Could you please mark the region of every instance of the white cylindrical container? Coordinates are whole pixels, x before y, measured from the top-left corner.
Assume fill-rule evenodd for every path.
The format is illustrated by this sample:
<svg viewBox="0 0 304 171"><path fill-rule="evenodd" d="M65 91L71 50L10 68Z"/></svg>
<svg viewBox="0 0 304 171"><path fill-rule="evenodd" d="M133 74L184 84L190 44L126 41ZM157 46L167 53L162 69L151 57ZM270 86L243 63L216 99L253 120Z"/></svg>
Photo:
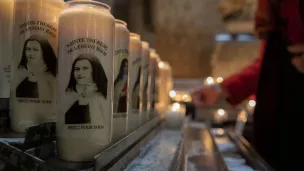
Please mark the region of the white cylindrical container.
<svg viewBox="0 0 304 171"><path fill-rule="evenodd" d="M149 120L152 115L155 111L156 95L156 82L157 62L159 58L158 55L154 49L150 49L150 53L149 68L149 72L148 89L148 112L147 119Z"/></svg>
<svg viewBox="0 0 304 171"><path fill-rule="evenodd" d="M128 119L127 112L127 102L128 96L127 98L128 82L128 72L129 50L129 43L130 39L129 35L129 31L125 22L120 20L116 20L115 29L115 41L114 64L114 79L115 77L114 86L114 101L113 128L112 141L113 143L117 141L122 138L127 132L127 117Z"/></svg>
<svg viewBox="0 0 304 171"><path fill-rule="evenodd" d="M110 6L96 1L79 0L77 1L68 1L66 8L61 14L59 20L59 52L58 75L58 110L57 133L57 145L59 157L65 161L78 162L92 161L95 155L101 152L111 142L113 107L113 70L113 64L115 32L115 20L110 11Z"/></svg>
<svg viewBox="0 0 304 171"><path fill-rule="evenodd" d="M11 111L10 115L11 119L11 127L13 131L20 132L24 132L26 127L37 124L56 120L55 104L57 67L58 35L58 18L64 7L64 0L15 0L14 15L15 15L13 42L13 55L12 68L11 91L11 100L10 105Z"/></svg>
<svg viewBox="0 0 304 171"><path fill-rule="evenodd" d="M132 132L133 131L139 126L140 116L139 110L140 102L140 95L139 97L140 91L140 81L141 69L141 65L142 47L140 37L138 34L132 33L130 35L130 44L129 67L129 79L128 96L127 94L128 100L128 129L128 133Z"/></svg>
<svg viewBox="0 0 304 171"><path fill-rule="evenodd" d="M155 74L156 72L155 77L155 83L154 87L155 85L154 98L155 102L154 109L154 116L161 116L158 114L160 114L158 110L158 107L160 103L159 100L160 89L158 88L160 87L156 86L160 84L160 67L159 69L158 65L161 61L160 57L158 55L158 57L156 61L156 66L155 71L156 69Z"/></svg>
<svg viewBox="0 0 304 171"><path fill-rule="evenodd" d="M159 92L158 99L158 104L157 108L161 119L164 119L165 114L167 107L170 103L170 98L169 94L172 88L170 90L170 86L168 85L170 81L170 67L168 63L162 61L158 63L159 73L159 79L157 84L158 94Z"/></svg>
<svg viewBox="0 0 304 171"><path fill-rule="evenodd" d="M141 66L142 70L141 75L140 94L140 111L141 115L140 124L145 124L148 119L149 115L148 106L148 88L149 68L150 56L150 52L149 43L147 42L142 41L142 57Z"/></svg>
<svg viewBox="0 0 304 171"><path fill-rule="evenodd" d="M0 3L0 99L6 98L5 99L9 98L10 90L10 74L11 62L13 54L12 45L12 35L13 23L14 17L13 19L14 7L14 0L1 0ZM0 110L4 108L8 108L8 106L4 106L0 103Z"/></svg>

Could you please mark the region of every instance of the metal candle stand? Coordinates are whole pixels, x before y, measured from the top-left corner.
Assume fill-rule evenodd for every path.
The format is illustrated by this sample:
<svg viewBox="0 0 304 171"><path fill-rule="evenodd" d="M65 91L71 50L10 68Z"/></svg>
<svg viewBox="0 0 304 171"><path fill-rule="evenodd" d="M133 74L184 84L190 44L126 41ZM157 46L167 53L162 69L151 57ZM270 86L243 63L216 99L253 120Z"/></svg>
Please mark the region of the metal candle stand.
<svg viewBox="0 0 304 171"><path fill-rule="evenodd" d="M129 162L135 158L141 149L142 146L157 133L160 128L160 119L157 117L154 118L131 133L96 156L95 161L86 163L74 163L61 161L57 158L56 145L56 123L46 123L28 127L25 134L16 134L10 133L3 136L0 140L0 159L5 163L4 171L100 171L111 170L115 171L123 169Z"/></svg>

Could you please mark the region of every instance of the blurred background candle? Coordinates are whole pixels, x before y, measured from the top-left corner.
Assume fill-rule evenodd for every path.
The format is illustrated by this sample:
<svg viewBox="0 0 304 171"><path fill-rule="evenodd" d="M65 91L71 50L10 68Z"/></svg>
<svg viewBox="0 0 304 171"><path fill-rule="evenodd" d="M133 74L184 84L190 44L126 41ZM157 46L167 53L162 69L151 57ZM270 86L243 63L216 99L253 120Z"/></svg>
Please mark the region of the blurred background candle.
<svg viewBox="0 0 304 171"><path fill-rule="evenodd" d="M217 83L222 83L224 79L222 77L218 77L216 80Z"/></svg>
<svg viewBox="0 0 304 171"><path fill-rule="evenodd" d="M10 115L11 119L11 127L13 131L20 132L24 132L26 127L37 124L56 120L55 103L57 68L58 34L58 18L60 13L64 7L64 0L15 0L14 15L14 29L13 37L14 39L13 52L11 88L11 96L10 107L11 111Z"/></svg>
<svg viewBox="0 0 304 171"><path fill-rule="evenodd" d="M185 106L179 103L172 103L174 104L170 105L166 113L165 120L165 125L167 128L176 129L180 129L183 123L185 117L186 111Z"/></svg>
<svg viewBox="0 0 304 171"><path fill-rule="evenodd" d="M134 33L130 33L130 54L128 67L129 69L129 77L128 98L128 133L132 132L134 130L139 126L140 118L139 108L140 104L140 95L139 97L140 91L140 83L141 67L142 47L140 39L140 35Z"/></svg>
<svg viewBox="0 0 304 171"><path fill-rule="evenodd" d="M9 98L10 90L10 72L11 62L13 54L12 45L12 32L13 26L14 0L1 0L0 3L0 99L6 99ZM2 100L0 101L0 110L4 108L8 109L8 106L3 106Z"/></svg>
<svg viewBox="0 0 304 171"><path fill-rule="evenodd" d="M127 128L127 117L128 119L127 111L127 105L128 75L128 71L129 49L129 42L130 40L129 35L129 31L125 22L120 20L116 20L115 29L115 36L114 69L114 79L115 77L114 86L114 102L113 127L112 142L115 142L122 138L126 134Z"/></svg>
<svg viewBox="0 0 304 171"><path fill-rule="evenodd" d="M224 122L227 121L228 117L228 113L223 109L219 109L215 111L214 114L214 120L216 123L220 123L219 124Z"/></svg>
<svg viewBox="0 0 304 171"><path fill-rule="evenodd" d="M256 101L254 100L249 100L248 105L247 103L247 108L248 112L252 114L254 111L256 105Z"/></svg>
<svg viewBox="0 0 304 171"><path fill-rule="evenodd" d="M205 81L205 84L208 85L212 85L216 82L214 82L214 78L210 77L207 77Z"/></svg>
<svg viewBox="0 0 304 171"><path fill-rule="evenodd" d="M142 57L141 66L142 70L141 75L140 96L140 103L141 101L140 107L141 119L140 123L143 124L147 121L148 113L148 84L149 72L149 68L150 54L149 43L147 42L142 41Z"/></svg>
<svg viewBox="0 0 304 171"><path fill-rule="evenodd" d="M68 1L66 8L61 14L59 20L59 49L58 80L59 93L58 104L57 139L57 145L59 157L65 161L78 162L92 161L96 155L110 144L112 132L113 104L113 72L114 70L113 65L115 33L115 20L111 13L108 5L94 1L89 1Z"/></svg>
<svg viewBox="0 0 304 171"><path fill-rule="evenodd" d="M246 111L247 110L241 110L243 111L239 112L237 119L237 121L235 127L235 135L240 136L242 136L246 122L247 122L248 114Z"/></svg>

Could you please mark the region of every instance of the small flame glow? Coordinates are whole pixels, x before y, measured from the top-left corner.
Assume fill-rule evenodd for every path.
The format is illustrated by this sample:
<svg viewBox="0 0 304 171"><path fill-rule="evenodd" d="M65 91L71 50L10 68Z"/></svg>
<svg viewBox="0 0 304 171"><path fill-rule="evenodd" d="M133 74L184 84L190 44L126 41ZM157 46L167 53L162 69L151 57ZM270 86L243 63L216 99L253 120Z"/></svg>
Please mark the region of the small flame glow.
<svg viewBox="0 0 304 171"><path fill-rule="evenodd" d="M218 77L216 81L218 82L216 83L222 83L223 82L223 78L222 77Z"/></svg>
<svg viewBox="0 0 304 171"><path fill-rule="evenodd" d="M225 115L225 110L221 109L220 109L217 111L218 115L223 116Z"/></svg>
<svg viewBox="0 0 304 171"><path fill-rule="evenodd" d="M174 103L172 106L172 111L178 111L180 108L180 104L178 103Z"/></svg>
<svg viewBox="0 0 304 171"><path fill-rule="evenodd" d="M254 100L250 100L248 103L250 107L255 107L256 105L256 101Z"/></svg>
<svg viewBox="0 0 304 171"><path fill-rule="evenodd" d="M171 98L172 98L176 97L177 93L175 92L177 91L171 90L169 94Z"/></svg>
<svg viewBox="0 0 304 171"><path fill-rule="evenodd" d="M214 79L212 77L208 77L206 80L207 84L210 85L214 83Z"/></svg>

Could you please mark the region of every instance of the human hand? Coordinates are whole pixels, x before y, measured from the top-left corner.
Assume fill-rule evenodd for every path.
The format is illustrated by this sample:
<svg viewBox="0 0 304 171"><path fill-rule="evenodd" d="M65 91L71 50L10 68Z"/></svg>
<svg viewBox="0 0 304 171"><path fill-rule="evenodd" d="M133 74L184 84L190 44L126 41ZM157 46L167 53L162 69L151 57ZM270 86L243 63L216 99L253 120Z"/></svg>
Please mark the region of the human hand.
<svg viewBox="0 0 304 171"><path fill-rule="evenodd" d="M219 100L223 93L222 92L219 84L215 84L207 87L200 88L192 92L191 94L193 102L196 106L209 106L214 104Z"/></svg>
<svg viewBox="0 0 304 171"><path fill-rule="evenodd" d="M293 45L288 47L288 51L291 53L296 54L292 59L291 62L294 66L299 72L304 73L304 44L295 44L297 45Z"/></svg>

